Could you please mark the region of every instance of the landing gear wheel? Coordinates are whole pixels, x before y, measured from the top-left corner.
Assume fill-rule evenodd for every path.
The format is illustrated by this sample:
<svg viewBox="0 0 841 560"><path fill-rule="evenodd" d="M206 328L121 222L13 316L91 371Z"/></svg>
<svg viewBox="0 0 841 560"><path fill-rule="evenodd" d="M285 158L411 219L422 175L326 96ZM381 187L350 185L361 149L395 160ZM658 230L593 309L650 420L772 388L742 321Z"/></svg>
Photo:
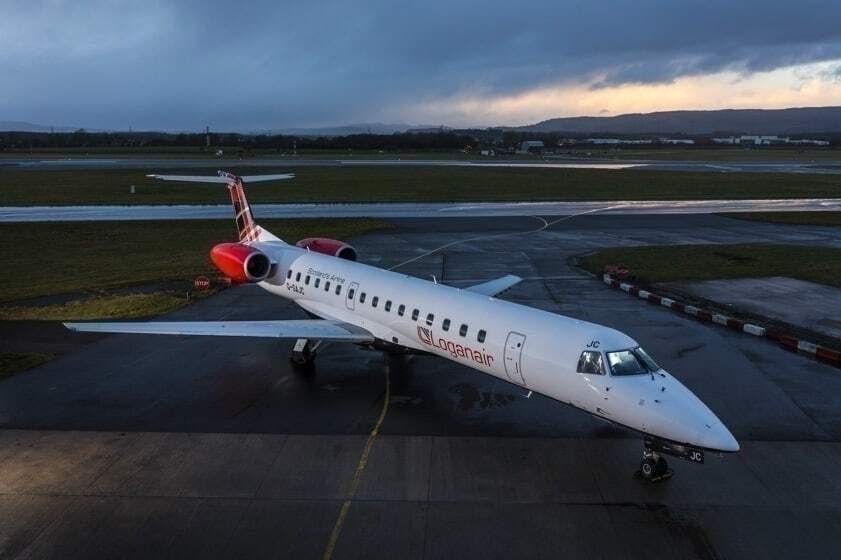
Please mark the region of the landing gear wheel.
<svg viewBox="0 0 841 560"><path fill-rule="evenodd" d="M308 373L311 370L315 360L317 344L315 345L311 344L309 340L305 339L298 339L295 344L289 358L291 363L298 368Z"/></svg>
<svg viewBox="0 0 841 560"><path fill-rule="evenodd" d="M666 460L662 457L658 457L656 461L655 470L655 476L662 476L668 472L668 464Z"/></svg>
<svg viewBox="0 0 841 560"><path fill-rule="evenodd" d="M647 457L641 461L639 473L642 477L647 480L652 480L658 473L657 471L658 461L651 457Z"/></svg>

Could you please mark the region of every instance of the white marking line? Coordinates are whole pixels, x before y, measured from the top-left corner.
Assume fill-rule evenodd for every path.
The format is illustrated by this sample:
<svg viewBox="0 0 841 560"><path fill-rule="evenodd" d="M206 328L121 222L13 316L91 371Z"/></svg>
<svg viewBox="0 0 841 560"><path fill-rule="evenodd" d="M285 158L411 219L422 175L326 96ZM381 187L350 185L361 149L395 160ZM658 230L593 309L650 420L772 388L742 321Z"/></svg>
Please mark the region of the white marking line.
<svg viewBox="0 0 841 560"><path fill-rule="evenodd" d="M388 269L392 271L411 263L422 259L445 249L459 244L490 239L496 239L506 237L532 234L541 232L558 223L583 215L620 208L625 205L617 205L600 208L596 208L562 217L556 220L550 222L539 216L531 216L543 222L543 226L537 229L519 232L512 232L480 236L451 242L400 263Z"/></svg>

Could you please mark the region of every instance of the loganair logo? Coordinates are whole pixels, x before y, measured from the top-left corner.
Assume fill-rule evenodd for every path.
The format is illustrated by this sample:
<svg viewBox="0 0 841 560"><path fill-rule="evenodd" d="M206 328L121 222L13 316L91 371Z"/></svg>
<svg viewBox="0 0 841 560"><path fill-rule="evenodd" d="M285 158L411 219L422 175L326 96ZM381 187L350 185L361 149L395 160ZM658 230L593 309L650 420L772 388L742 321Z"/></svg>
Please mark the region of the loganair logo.
<svg viewBox="0 0 841 560"><path fill-rule="evenodd" d="M457 358L464 358L485 366L489 367L495 358L481 350L475 350L471 348L440 337L436 338L431 329L419 326L417 328L418 337L421 343L449 352L452 357Z"/></svg>

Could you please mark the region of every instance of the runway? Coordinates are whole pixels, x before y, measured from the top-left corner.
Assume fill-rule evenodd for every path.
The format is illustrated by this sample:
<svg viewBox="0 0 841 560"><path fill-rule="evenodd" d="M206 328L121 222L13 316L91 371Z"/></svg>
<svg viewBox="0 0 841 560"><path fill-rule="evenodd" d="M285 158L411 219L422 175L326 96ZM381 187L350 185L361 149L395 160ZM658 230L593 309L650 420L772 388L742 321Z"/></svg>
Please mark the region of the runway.
<svg viewBox="0 0 841 560"><path fill-rule="evenodd" d="M625 215L658 214L702 214L732 212L811 211L841 211L841 198L835 199L705 200L667 201L508 202L412 203L370 203L256 204L252 206L256 216L263 218L316 218L333 217L337 218L360 217L391 218L471 218L533 216L565 216L591 212ZM66 221L225 219L230 217L230 205L139 205L125 206L103 205L61 206L0 207L0 223Z"/></svg>
<svg viewBox="0 0 841 560"><path fill-rule="evenodd" d="M512 273L528 279L503 295L506 299L615 327L637 339L661 364L705 401L743 444L739 455L708 456L705 466L671 460L675 478L653 486L630 477L640 458L641 444L635 436L574 409L449 362L424 355L404 363L352 346L332 345L319 356L314 377L297 374L286 361L291 342L110 335L35 370L0 382L0 555L46 557L77 555L122 557L189 555L226 558L275 555L320 558L369 432L381 409L386 374L391 382L390 405L336 547L334 558L377 558L522 557L730 558L838 556L841 518L841 411L839 370L756 338L700 322L610 289L569 263L574 256L603 247L646 244L768 242L841 247L837 229L744 222L713 215L583 215L530 235L515 235L541 225L535 218L400 219L394 230L366 235L354 241L362 261L387 268L458 239L474 239L409 263L402 272L459 285ZM171 320L303 318L302 311L251 286L234 288L170 315Z"/></svg>
<svg viewBox="0 0 841 560"><path fill-rule="evenodd" d="M485 159L402 159L398 156L378 159L364 157L352 159L311 158L291 156L277 157L255 157L243 159L227 157L217 158L206 157L180 158L143 157L117 158L73 156L48 158L38 157L12 157L0 159L0 168L41 171L47 170L100 169L147 169L154 170L177 169L248 167L286 167L292 169L296 167L383 166L488 167L579 169L615 169L666 171L688 171L722 173L755 172L780 173L811 173L816 174L841 173L841 160L803 161L717 161L622 159L609 159L548 156L544 158L524 159L491 158Z"/></svg>

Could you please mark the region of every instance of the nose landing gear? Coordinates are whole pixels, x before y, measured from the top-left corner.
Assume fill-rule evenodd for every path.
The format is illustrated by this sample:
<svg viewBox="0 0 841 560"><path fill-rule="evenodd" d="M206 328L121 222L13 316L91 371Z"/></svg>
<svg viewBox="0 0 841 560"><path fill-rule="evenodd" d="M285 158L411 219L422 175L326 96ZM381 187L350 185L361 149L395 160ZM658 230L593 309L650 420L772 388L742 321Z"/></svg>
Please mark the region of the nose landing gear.
<svg viewBox="0 0 841 560"><path fill-rule="evenodd" d="M669 470L667 461L660 455L656 452L646 448L643 453L643 459L641 462L640 467L636 474L641 478L650 482L657 482L668 479L672 476L673 472Z"/></svg>
<svg viewBox="0 0 841 560"><path fill-rule="evenodd" d="M663 454L672 452L672 447L652 438L646 438L644 442L643 458L641 462L639 470L635 473L635 477L640 478L649 482L659 482L671 478L674 472L670 470Z"/></svg>

